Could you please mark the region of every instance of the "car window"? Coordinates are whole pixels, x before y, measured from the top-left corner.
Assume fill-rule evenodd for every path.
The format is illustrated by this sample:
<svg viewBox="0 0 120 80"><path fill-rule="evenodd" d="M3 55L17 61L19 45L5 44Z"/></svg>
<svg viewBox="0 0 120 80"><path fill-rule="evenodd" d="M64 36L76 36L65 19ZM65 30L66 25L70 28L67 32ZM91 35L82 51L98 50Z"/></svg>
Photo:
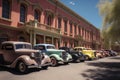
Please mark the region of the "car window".
<svg viewBox="0 0 120 80"><path fill-rule="evenodd" d="M15 47L16 45L16 49L31 49L32 48L31 45L27 44L16 44Z"/></svg>
<svg viewBox="0 0 120 80"><path fill-rule="evenodd" d="M6 44L2 46L2 49L5 50L14 50L14 48L12 44Z"/></svg>
<svg viewBox="0 0 120 80"><path fill-rule="evenodd" d="M36 48L39 50L45 50L45 46L41 45Z"/></svg>
<svg viewBox="0 0 120 80"><path fill-rule="evenodd" d="M47 46L47 49L55 49L55 47L53 46Z"/></svg>

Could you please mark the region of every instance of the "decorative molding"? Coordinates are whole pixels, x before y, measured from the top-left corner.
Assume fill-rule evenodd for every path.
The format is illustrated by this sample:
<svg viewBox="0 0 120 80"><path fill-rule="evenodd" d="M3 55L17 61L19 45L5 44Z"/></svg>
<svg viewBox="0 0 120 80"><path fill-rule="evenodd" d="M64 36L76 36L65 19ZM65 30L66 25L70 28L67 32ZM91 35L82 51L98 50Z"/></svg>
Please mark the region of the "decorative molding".
<svg viewBox="0 0 120 80"><path fill-rule="evenodd" d="M33 10L38 9L39 11L43 11L43 10L39 3L36 3L32 4L32 6Z"/></svg>
<svg viewBox="0 0 120 80"><path fill-rule="evenodd" d="M28 6L32 3L28 0L17 0L18 3L22 4L26 4Z"/></svg>
<svg viewBox="0 0 120 80"><path fill-rule="evenodd" d="M53 19L55 15L53 11L49 9L46 9L45 12L46 17L47 16L51 16Z"/></svg>

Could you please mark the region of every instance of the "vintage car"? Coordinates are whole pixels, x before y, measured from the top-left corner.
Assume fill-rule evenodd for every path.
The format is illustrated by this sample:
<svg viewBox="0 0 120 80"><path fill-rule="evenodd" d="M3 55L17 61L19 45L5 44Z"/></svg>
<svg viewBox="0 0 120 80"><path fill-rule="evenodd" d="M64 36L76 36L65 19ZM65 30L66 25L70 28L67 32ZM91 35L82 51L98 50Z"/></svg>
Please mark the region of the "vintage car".
<svg viewBox="0 0 120 80"><path fill-rule="evenodd" d="M86 60L92 60L96 58L95 54L95 50L87 49L84 47L74 47L74 50L81 52L85 55Z"/></svg>
<svg viewBox="0 0 120 80"><path fill-rule="evenodd" d="M35 49L42 51L42 53L44 53L48 55L51 59L52 66L56 66L57 64L63 62L61 63L67 64L72 60L72 56L66 52L67 51L55 49L55 46L51 44L37 44L34 46L34 50Z"/></svg>
<svg viewBox="0 0 120 80"><path fill-rule="evenodd" d="M14 68L16 68L19 72L24 73L26 73L27 72L29 68L40 68L47 69L50 64L51 64L51 60L50 60L49 56L43 54L38 50L36 50L32 49L32 47L30 43L24 42L10 41L6 41L2 43L0 51L0 65L3 66Z"/></svg>
<svg viewBox="0 0 120 80"><path fill-rule="evenodd" d="M110 56L117 56L119 54L113 50L104 50L108 52Z"/></svg>
<svg viewBox="0 0 120 80"><path fill-rule="evenodd" d="M105 57L103 53L102 54L101 50L96 50L95 53L97 59Z"/></svg>
<svg viewBox="0 0 120 80"><path fill-rule="evenodd" d="M72 56L72 61L75 62L84 62L85 61L85 57L83 53L78 51L75 51L74 49L66 47L60 47L59 49L65 50L67 52Z"/></svg>

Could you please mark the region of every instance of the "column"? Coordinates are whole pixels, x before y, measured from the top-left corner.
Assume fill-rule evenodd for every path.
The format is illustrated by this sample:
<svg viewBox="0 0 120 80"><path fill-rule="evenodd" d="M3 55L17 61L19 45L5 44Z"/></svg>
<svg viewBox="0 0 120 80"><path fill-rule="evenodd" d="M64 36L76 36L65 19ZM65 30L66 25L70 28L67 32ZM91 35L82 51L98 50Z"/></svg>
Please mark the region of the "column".
<svg viewBox="0 0 120 80"><path fill-rule="evenodd" d="M52 44L54 44L54 39L53 41L54 37L52 37Z"/></svg>
<svg viewBox="0 0 120 80"><path fill-rule="evenodd" d="M30 31L30 42L32 45L32 31L30 29L29 33Z"/></svg>
<svg viewBox="0 0 120 80"><path fill-rule="evenodd" d="M36 33L34 31L33 38L33 45L37 44L36 43Z"/></svg>
<svg viewBox="0 0 120 80"><path fill-rule="evenodd" d="M44 41L45 44L46 42L46 37L47 36L43 35Z"/></svg>

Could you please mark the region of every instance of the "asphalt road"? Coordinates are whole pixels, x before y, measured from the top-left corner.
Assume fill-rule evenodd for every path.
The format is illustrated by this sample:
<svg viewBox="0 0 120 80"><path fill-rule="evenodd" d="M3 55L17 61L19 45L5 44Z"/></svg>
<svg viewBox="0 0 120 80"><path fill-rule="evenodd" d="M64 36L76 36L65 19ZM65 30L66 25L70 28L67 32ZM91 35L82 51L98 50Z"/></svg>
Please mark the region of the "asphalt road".
<svg viewBox="0 0 120 80"><path fill-rule="evenodd" d="M120 56L115 56L117 57L110 57L104 58L97 60L92 61L88 61L81 63L71 63L68 65L60 65L56 67L49 67L48 70L40 70L40 71L36 69L30 69L30 72L27 74L20 74L13 69L8 68L0 67L0 80L120 80Z"/></svg>

